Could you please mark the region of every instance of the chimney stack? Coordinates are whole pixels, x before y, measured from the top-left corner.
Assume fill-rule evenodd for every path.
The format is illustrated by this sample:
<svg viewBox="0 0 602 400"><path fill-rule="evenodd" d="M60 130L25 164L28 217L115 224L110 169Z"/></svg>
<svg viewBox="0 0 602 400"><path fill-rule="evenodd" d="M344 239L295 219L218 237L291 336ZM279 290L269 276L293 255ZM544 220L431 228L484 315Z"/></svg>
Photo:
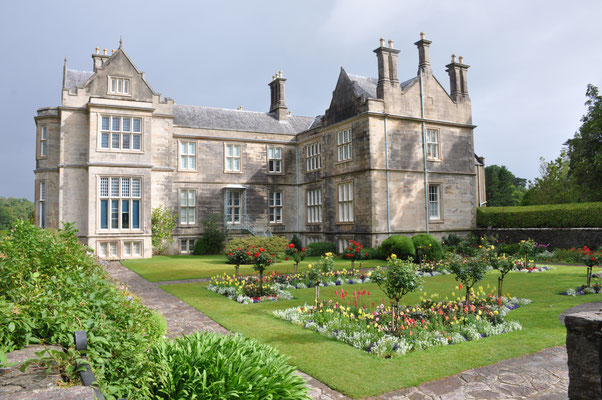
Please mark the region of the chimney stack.
<svg viewBox="0 0 602 400"><path fill-rule="evenodd" d="M105 60L109 58L109 55L106 54L106 49L104 50L104 54L100 54L100 48L96 46L95 52L92 56L93 62L93 71L95 72L103 66Z"/></svg>
<svg viewBox="0 0 602 400"><path fill-rule="evenodd" d="M398 55L400 51L393 48L393 40L388 40L389 47L385 47L385 39L380 37L380 47L374 50L376 54L378 62L378 73L377 94L377 98L384 99L396 90L399 91L398 66Z"/></svg>
<svg viewBox="0 0 602 400"><path fill-rule="evenodd" d="M433 42L425 39L425 33L421 31L420 35L421 39L414 44L418 47L419 55L419 66L418 75L421 69L423 74L432 74L430 62L429 51L429 46Z"/></svg>
<svg viewBox="0 0 602 400"><path fill-rule="evenodd" d="M450 95L455 102L464 99L469 99L467 84L467 70L470 66L463 63L463 57L459 56L459 62L456 61L456 55L452 53L451 59L451 63L446 66L446 70L450 77Z"/></svg>
<svg viewBox="0 0 602 400"><path fill-rule="evenodd" d="M288 112L285 101L285 84L286 78L283 77L282 71L280 71L272 77L272 81L269 83L271 94L271 100L270 113L274 113L276 117L279 121L288 119Z"/></svg>

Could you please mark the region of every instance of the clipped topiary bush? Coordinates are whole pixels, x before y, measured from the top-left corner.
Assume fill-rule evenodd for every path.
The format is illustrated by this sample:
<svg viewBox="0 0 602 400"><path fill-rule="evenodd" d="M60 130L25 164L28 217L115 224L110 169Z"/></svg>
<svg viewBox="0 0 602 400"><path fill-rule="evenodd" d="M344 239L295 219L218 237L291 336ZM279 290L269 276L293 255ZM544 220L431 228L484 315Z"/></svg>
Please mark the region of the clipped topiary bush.
<svg viewBox="0 0 602 400"><path fill-rule="evenodd" d="M225 255L233 252L237 249L248 249L254 246L258 248L264 248L269 253L278 256L282 254L285 247L289 242L285 237L281 236L264 237L258 236L248 236L231 239L226 245L224 249Z"/></svg>
<svg viewBox="0 0 602 400"><path fill-rule="evenodd" d="M416 252L414 244L411 238L407 236L399 235L392 235L381 243L379 247L380 256L385 259L391 256L391 254L395 254L399 259L414 259L416 255Z"/></svg>
<svg viewBox="0 0 602 400"><path fill-rule="evenodd" d="M435 261L440 260L443 256L443 252L441 244L436 238L429 234L423 233L416 235L412 237L412 241L416 250L416 256L419 262L425 261L427 260L431 261Z"/></svg>
<svg viewBox="0 0 602 400"><path fill-rule="evenodd" d="M307 256L321 256L327 253L336 253L336 244L329 242L315 242L307 245Z"/></svg>
<svg viewBox="0 0 602 400"><path fill-rule="evenodd" d="M477 210L477 226L484 228L560 228L583 227L598 227L602 226L602 202L596 202L594 203L576 203L545 205L505 207L479 207Z"/></svg>
<svg viewBox="0 0 602 400"><path fill-rule="evenodd" d="M151 383L151 397L157 399L279 399L304 400L308 398L305 382L275 349L251 339L246 339L240 335L224 335L213 333L196 333L170 341L162 341L153 346L149 353L149 357L154 366L148 373L148 379Z"/></svg>

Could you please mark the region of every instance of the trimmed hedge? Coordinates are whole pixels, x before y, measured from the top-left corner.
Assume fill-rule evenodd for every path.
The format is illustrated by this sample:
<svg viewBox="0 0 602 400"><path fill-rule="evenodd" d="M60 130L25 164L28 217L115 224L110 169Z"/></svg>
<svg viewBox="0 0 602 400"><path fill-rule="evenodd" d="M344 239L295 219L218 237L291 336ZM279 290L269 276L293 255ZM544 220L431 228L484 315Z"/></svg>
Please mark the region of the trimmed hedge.
<svg viewBox="0 0 602 400"><path fill-rule="evenodd" d="M574 203L547 205L525 206L503 207L486 207L477 209L477 226L482 228L569 228L602 227L602 202L597 202L593 203Z"/></svg>
<svg viewBox="0 0 602 400"><path fill-rule="evenodd" d="M336 244L329 242L316 242L310 243L307 247L307 256L321 256L329 252L336 253Z"/></svg>
<svg viewBox="0 0 602 400"><path fill-rule="evenodd" d="M262 237L264 236L247 236L245 237L231 239L225 246L224 253L228 254L234 251L238 248L244 249L248 249L253 246L258 247L265 248L268 253L278 256L284 252L285 245L289 244L289 240L282 236Z"/></svg>
<svg viewBox="0 0 602 400"><path fill-rule="evenodd" d="M407 236L399 235L392 235L381 243L379 247L379 251L382 257L386 259L392 255L390 254L396 254L397 257L403 259L408 259L412 260L416 257L416 252L414 244L411 238Z"/></svg>

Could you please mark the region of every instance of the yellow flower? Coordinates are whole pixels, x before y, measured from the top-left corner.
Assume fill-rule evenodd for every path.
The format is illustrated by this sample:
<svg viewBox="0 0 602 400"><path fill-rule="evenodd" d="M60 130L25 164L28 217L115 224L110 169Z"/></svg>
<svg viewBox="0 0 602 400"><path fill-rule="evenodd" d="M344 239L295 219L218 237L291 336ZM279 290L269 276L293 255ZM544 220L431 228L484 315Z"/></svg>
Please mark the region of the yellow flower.
<svg viewBox="0 0 602 400"><path fill-rule="evenodd" d="M308 267L308 269L311 269L312 268L312 264L309 264Z"/></svg>
<svg viewBox="0 0 602 400"><path fill-rule="evenodd" d="M498 310L494 311L494 315L498 315L498 311L496 311Z"/></svg>
<svg viewBox="0 0 602 400"><path fill-rule="evenodd" d="M476 320L479 320L480 318L481 317L477 315L476 318Z"/></svg>
<svg viewBox="0 0 602 400"><path fill-rule="evenodd" d="M393 260L397 259L397 255L395 254L391 254L390 258Z"/></svg>
<svg viewBox="0 0 602 400"><path fill-rule="evenodd" d="M329 252L324 255L327 257L329 257L333 255L333 253Z"/></svg>

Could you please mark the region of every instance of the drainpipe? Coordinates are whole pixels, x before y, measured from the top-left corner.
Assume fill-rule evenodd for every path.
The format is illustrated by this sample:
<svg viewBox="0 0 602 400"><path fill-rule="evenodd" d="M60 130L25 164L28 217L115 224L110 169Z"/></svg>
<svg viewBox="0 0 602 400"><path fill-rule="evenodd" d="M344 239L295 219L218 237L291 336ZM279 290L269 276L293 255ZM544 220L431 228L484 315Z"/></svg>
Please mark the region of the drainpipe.
<svg viewBox="0 0 602 400"><path fill-rule="evenodd" d="M429 204L428 181L427 156L426 149L426 130L424 118L425 118L424 101L422 70L422 68L419 68L420 94L420 99L422 124L422 136L423 148L424 170L425 201L425 212L426 234L430 233L429 220Z"/></svg>
<svg viewBox="0 0 602 400"><path fill-rule="evenodd" d="M299 172L298 147L298 143L296 143L295 151L296 169L295 168L296 176L296 194L297 210L296 221L297 233L300 233L300 229L299 222L300 218L299 195Z"/></svg>
<svg viewBox="0 0 602 400"><path fill-rule="evenodd" d="M390 210L390 193L389 189L390 181L389 160L388 149L388 139L387 122L387 118L385 115L384 120L384 124L385 146L386 173L386 194L387 216L387 232L389 236L391 231Z"/></svg>

